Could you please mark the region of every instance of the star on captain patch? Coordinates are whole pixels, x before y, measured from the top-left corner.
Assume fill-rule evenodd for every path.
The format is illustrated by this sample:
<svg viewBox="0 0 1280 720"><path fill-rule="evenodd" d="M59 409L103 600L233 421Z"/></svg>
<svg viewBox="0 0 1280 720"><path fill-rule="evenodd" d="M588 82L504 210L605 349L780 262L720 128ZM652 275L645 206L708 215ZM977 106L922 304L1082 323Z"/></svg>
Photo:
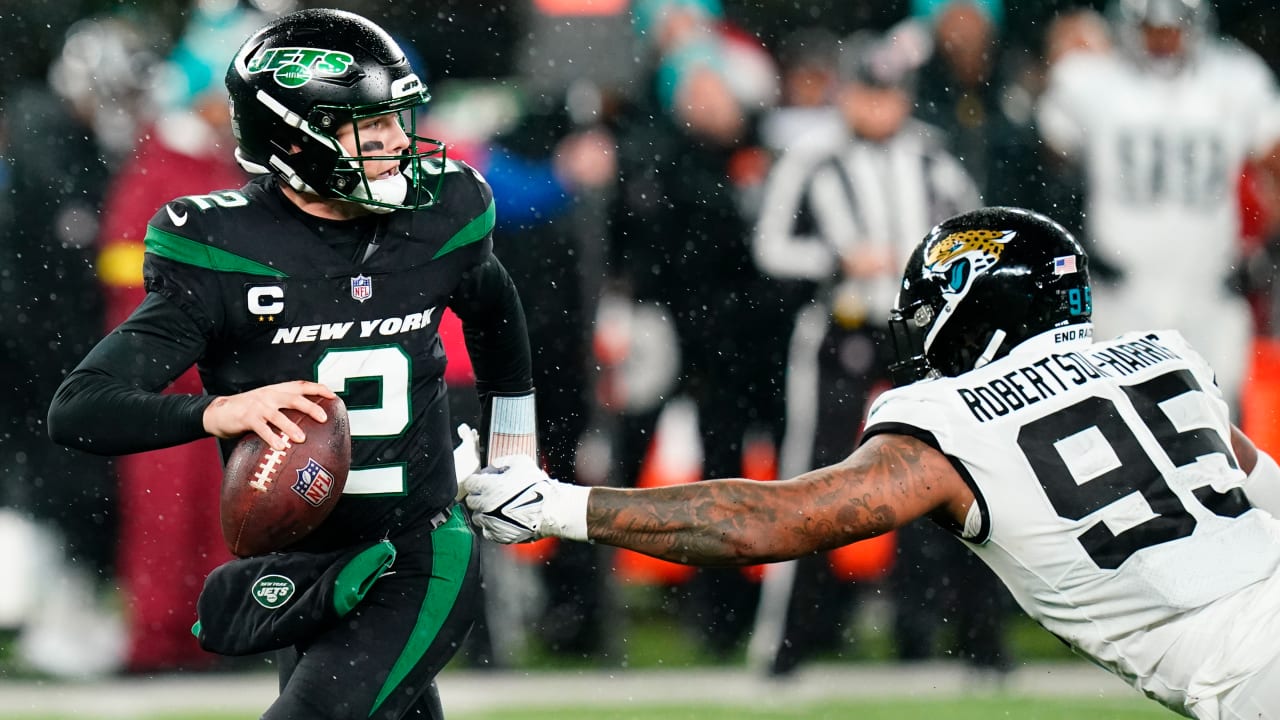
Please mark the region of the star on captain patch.
<svg viewBox="0 0 1280 720"><path fill-rule="evenodd" d="M356 300L362 303L372 297L372 282L370 276L360 275L351 278L351 297Z"/></svg>

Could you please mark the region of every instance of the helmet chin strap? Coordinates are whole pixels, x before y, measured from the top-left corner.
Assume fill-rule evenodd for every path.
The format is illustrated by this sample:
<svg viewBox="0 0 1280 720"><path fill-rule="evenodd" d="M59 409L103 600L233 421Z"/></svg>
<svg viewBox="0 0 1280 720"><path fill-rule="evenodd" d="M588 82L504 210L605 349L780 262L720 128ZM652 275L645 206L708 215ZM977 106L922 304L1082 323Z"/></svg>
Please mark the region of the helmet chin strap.
<svg viewBox="0 0 1280 720"><path fill-rule="evenodd" d="M359 184L351 196L353 201L375 213L382 214L389 213L398 208L380 205L374 203L385 203L393 205L402 205L407 194L408 185L407 179L403 173L398 173L387 178L372 180ZM361 202L361 200L371 200L376 202Z"/></svg>
<svg viewBox="0 0 1280 720"><path fill-rule="evenodd" d="M276 155L272 155L268 161L268 166L264 166L249 159L242 152L238 146L234 152L235 158L242 169L251 174L258 175L274 173L295 191L312 194L318 194L316 190L305 182L301 178L285 160Z"/></svg>

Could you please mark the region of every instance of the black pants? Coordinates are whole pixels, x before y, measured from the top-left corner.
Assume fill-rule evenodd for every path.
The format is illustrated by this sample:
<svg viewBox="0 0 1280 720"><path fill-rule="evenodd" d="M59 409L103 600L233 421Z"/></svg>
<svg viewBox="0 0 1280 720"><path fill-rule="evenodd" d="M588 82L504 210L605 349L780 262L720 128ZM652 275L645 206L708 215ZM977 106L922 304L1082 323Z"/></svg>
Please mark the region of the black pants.
<svg viewBox="0 0 1280 720"><path fill-rule="evenodd" d="M409 717L444 718L433 680L459 648L473 624L479 604L479 573L477 541L458 506L450 520L433 532L419 532L391 538L399 551L391 572L381 577L359 605L336 625L309 644L279 652L281 695L262 716L262 720L395 720Z"/></svg>

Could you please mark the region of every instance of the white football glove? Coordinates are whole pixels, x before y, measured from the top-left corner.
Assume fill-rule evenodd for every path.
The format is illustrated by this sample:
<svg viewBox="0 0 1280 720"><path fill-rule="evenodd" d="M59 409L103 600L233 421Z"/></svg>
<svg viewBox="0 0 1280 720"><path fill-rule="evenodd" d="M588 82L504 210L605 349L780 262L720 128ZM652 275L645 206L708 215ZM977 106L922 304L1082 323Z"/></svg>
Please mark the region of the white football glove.
<svg viewBox="0 0 1280 720"><path fill-rule="evenodd" d="M479 470L481 465L478 447L479 432L462 422L458 427L456 431L462 443L453 451L455 473L459 486L455 501L461 501L465 495L461 486L464 479Z"/></svg>
<svg viewBox="0 0 1280 720"><path fill-rule="evenodd" d="M553 481L528 455L513 455L495 459L492 465L465 478L459 486L472 513L472 520L481 530L486 539L506 544L526 542L545 537L558 537L583 541L587 540L586 507L589 488Z"/></svg>

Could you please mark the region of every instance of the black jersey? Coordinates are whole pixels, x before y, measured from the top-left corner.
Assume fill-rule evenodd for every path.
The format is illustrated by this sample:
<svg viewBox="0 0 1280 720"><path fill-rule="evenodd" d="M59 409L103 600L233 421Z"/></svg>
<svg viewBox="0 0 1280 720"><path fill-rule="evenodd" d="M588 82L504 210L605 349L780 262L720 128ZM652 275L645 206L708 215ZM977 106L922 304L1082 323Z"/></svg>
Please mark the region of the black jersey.
<svg viewBox="0 0 1280 720"><path fill-rule="evenodd" d="M438 203L427 209L368 216L352 221L326 221L307 215L281 194L272 177L257 179L243 188L181 198L161 207L147 228L144 272L147 290L173 302L200 327L205 340L197 365L207 392L224 396L279 382L306 378L325 384L346 400L352 431L352 464L344 495L329 520L303 542L307 549L341 546L358 539L372 539L434 514L451 503L456 492L443 375L446 360L437 330L441 315L467 276L491 261L494 206L488 184L466 164L448 161ZM224 458L235 443L224 441Z"/></svg>

